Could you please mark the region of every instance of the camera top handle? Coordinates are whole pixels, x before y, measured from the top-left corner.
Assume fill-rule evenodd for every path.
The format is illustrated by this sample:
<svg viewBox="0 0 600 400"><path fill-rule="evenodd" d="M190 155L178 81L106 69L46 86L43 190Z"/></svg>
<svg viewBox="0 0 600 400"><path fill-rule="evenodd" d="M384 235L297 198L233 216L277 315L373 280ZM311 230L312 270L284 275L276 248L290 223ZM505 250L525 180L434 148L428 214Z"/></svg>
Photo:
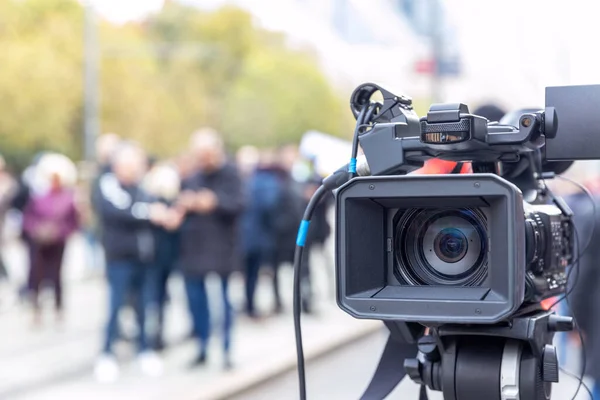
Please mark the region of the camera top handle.
<svg viewBox="0 0 600 400"><path fill-rule="evenodd" d="M383 95L383 104L378 104L379 112L373 114L370 121L362 121L362 132L357 136L365 155L371 175L388 175L405 173L421 166L424 161L430 158L437 158L455 161L493 162L500 161L518 161L522 154L543 149L547 139L555 138L558 128L556 110L550 106L541 112L524 114L520 117L518 127L490 122L483 117L471 114L465 104L433 104L425 117L419 119L413 109L411 99L404 96L397 96L375 84L369 83L358 87L351 96L351 108L355 116L370 102L374 93L379 92Z"/></svg>

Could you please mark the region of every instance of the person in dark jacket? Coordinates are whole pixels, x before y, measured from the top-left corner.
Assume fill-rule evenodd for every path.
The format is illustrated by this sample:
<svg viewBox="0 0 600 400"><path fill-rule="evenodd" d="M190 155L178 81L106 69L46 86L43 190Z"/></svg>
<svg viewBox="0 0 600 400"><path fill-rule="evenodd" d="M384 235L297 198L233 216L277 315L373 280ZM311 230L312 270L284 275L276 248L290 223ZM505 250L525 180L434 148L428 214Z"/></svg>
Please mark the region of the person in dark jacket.
<svg viewBox="0 0 600 400"><path fill-rule="evenodd" d="M259 317L255 305L254 300L261 264L272 261L277 235L275 228L277 215L275 211L280 194L279 172L274 167L273 158L269 152L264 152L257 168L248 178L246 185L246 191L247 205L242 220L242 239L244 254L246 282L245 290L246 300L246 313L252 318Z"/></svg>
<svg viewBox="0 0 600 400"><path fill-rule="evenodd" d="M298 151L296 146L288 145L280 148L277 155L277 165L275 169L278 180L279 189L276 204L272 211L274 224L275 238L275 244L273 253L270 258L269 263L273 269L273 287L275 302L275 313L280 314L284 311L279 286L279 269L283 263L293 263L298 227L302 218L307 203L304 197L304 185L293 178L292 171L298 159Z"/></svg>
<svg viewBox="0 0 600 400"><path fill-rule="evenodd" d="M225 368L231 368L230 348L233 319L233 311L228 292L229 275L240 267L241 253L238 230L238 223L243 207L242 185L237 168L228 162L220 136L213 130L206 128L196 132L192 138L192 146L199 172L184 181L177 204L186 214L185 220L181 228L179 263L184 278L194 330L199 341L200 351L193 365L205 364L207 357L207 350L210 333L210 312L205 282L208 273L217 273L221 279L222 297L224 308L223 342L225 358Z"/></svg>
<svg viewBox="0 0 600 400"><path fill-rule="evenodd" d="M113 345L117 336L117 322L120 309L125 305L127 295L131 291L137 294L136 313L139 331L138 340L139 361L142 372L154 376L159 375L163 369L160 360L153 352L149 351L145 329L146 290L151 291L149 287L143 287L146 283L146 272L155 260L155 247L152 224L159 225L176 219L175 211L169 210L162 204L156 202L140 188L139 183L146 169L146 160L143 151L133 144L123 144L115 153L112 165L112 173L104 175L99 183L100 194L99 205L103 229L102 240L105 249L107 265L106 270L109 287L109 315L103 349L103 356L99 359L95 370L96 378L101 381L111 381L117 378L119 370L113 352Z"/></svg>
<svg viewBox="0 0 600 400"><path fill-rule="evenodd" d="M83 227L83 231L88 247L88 258L90 265L95 269L101 266L99 260L103 259L97 254L101 250L102 224L101 214L102 210L102 195L100 189L100 183L104 175L112 173L111 159L123 140L117 135L113 133L107 133L98 137L96 141L96 173L90 185L90 206L87 213L87 217Z"/></svg>

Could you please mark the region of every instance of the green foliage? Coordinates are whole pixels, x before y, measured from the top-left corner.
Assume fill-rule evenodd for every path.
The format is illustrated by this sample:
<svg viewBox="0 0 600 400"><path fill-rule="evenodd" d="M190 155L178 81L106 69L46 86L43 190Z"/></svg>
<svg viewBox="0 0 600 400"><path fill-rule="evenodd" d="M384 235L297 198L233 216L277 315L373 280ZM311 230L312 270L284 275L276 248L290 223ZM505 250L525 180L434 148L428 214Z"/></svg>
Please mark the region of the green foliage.
<svg viewBox="0 0 600 400"><path fill-rule="evenodd" d="M174 154L185 145L191 132L198 127L210 125L221 131L233 147L248 144L267 146L298 140L306 130L315 129L337 135L349 136L351 129L351 118L345 104L326 80L315 61L309 54L289 49L283 35L256 27L249 13L229 6L212 12L205 12L170 1L163 10L145 21L118 26L102 20L99 29L101 47L100 114L101 132L110 131L140 141L153 153L164 156ZM83 10L77 0L2 0L0 4L0 139L0 153L23 157L43 149L62 151L74 157L81 157L83 120Z"/></svg>
<svg viewBox="0 0 600 400"><path fill-rule="evenodd" d="M236 145L251 142L261 146L297 141L305 131L312 129L333 133L350 132L350 113L341 103L313 62L302 55L279 50L256 52L248 60L225 100L225 112L229 117L223 121L222 129L228 139Z"/></svg>
<svg viewBox="0 0 600 400"><path fill-rule="evenodd" d="M83 29L83 12L77 3L61 0L38 0L16 1L0 1L0 66L0 144L3 152L25 154L43 149L56 149L74 156L78 150L76 136L72 124L80 112L82 81L81 33Z"/></svg>

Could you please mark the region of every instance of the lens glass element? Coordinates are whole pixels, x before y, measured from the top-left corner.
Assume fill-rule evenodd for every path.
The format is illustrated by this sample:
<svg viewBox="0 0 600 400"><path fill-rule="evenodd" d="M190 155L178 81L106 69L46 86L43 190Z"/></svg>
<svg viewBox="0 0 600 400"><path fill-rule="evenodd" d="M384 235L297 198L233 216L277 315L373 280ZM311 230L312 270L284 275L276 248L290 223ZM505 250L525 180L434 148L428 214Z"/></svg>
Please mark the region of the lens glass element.
<svg viewBox="0 0 600 400"><path fill-rule="evenodd" d="M455 228L445 228L437 234L434 243L434 250L437 257L447 263L455 263L464 258L468 248L468 241L464 234L459 230Z"/></svg>
<svg viewBox="0 0 600 400"><path fill-rule="evenodd" d="M479 286L487 276L487 221L484 213L480 209L462 208L460 209L412 209L400 212L396 219L395 242L396 263L394 272L400 281L412 285Z"/></svg>

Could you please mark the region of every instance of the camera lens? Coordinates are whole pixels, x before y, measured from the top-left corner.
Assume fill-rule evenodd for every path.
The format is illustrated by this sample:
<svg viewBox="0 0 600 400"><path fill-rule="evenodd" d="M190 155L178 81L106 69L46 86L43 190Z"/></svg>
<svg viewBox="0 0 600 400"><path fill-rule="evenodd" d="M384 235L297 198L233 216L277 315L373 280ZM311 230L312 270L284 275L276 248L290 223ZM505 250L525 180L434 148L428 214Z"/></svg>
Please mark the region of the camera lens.
<svg viewBox="0 0 600 400"><path fill-rule="evenodd" d="M395 244L395 254L396 262L394 273L399 281L411 285L423 285L478 286L487 278L487 222L482 210L462 207L462 209L412 209L400 212L396 217Z"/></svg>
<svg viewBox="0 0 600 400"><path fill-rule="evenodd" d="M461 260L467 254L468 244L467 239L463 233L457 228L444 228L436 237L434 243L434 250L436 255L442 260L447 263L455 263Z"/></svg>

